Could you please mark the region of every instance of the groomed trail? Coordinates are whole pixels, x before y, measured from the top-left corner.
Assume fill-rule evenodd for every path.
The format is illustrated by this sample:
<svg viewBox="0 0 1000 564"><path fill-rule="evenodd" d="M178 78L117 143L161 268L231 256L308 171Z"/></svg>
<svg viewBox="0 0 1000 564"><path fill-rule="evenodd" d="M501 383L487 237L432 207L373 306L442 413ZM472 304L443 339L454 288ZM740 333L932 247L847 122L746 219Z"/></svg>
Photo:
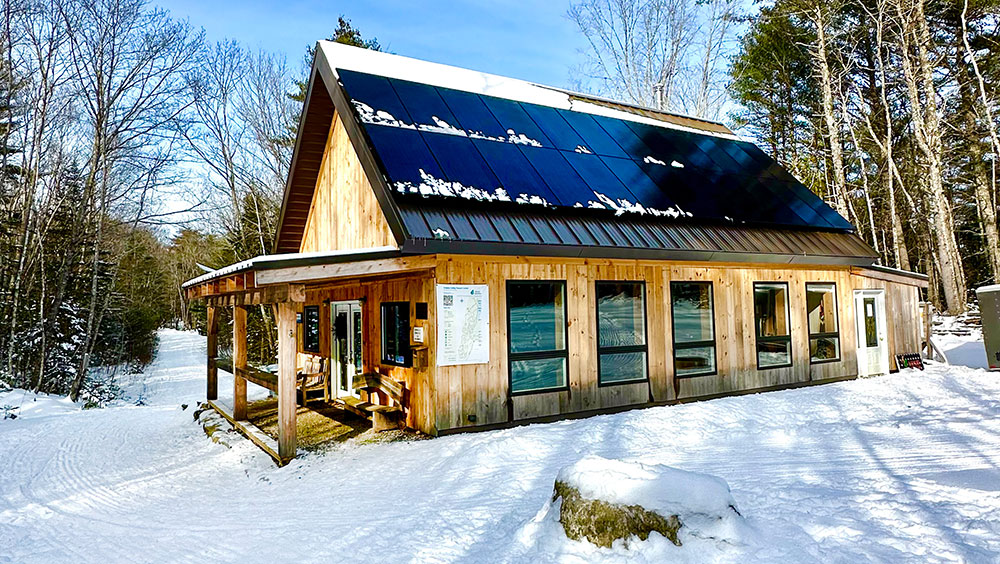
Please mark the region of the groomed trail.
<svg viewBox="0 0 1000 564"><path fill-rule="evenodd" d="M774 562L1000 562L1000 374L962 367L931 366L928 370L796 390L731 398L425 441L349 447L323 454L309 454L280 470L244 439L231 448L211 442L192 420L192 408L204 393L204 339L193 333L162 330L158 356L137 389L145 404L82 411L65 399L12 392L0 395L0 405L25 402L16 420L0 420L0 563L217 562L640 562L667 554L677 561ZM641 545L599 550L529 525L549 499L557 470L589 454L657 463L719 476L729 483L740 510L759 539L755 543L696 551L697 543L649 551Z"/></svg>

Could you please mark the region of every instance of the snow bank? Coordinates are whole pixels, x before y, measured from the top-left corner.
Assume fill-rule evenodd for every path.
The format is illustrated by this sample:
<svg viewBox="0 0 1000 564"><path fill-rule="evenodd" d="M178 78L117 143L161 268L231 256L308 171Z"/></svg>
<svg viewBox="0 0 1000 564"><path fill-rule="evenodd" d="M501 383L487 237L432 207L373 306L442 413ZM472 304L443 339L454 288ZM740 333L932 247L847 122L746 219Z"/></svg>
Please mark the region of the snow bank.
<svg viewBox="0 0 1000 564"><path fill-rule="evenodd" d="M964 366L974 368L989 369L989 364L985 348L982 330L978 308L972 308L968 313L958 316L936 315L933 320L932 330L933 340L936 346L944 352L949 364Z"/></svg>
<svg viewBox="0 0 1000 564"><path fill-rule="evenodd" d="M38 394L24 389L15 389L0 393L0 419L30 418L62 414L81 410L81 406L73 402L66 396L43 394Z"/></svg>

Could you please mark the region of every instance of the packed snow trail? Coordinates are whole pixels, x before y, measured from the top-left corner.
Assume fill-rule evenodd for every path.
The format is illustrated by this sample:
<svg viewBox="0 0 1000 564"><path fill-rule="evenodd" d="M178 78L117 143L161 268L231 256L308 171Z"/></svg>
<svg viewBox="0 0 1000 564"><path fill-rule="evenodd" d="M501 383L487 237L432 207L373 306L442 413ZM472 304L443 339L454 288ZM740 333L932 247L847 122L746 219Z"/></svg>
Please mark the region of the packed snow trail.
<svg viewBox="0 0 1000 564"><path fill-rule="evenodd" d="M191 409L204 393L204 339L188 332L162 331L159 354L140 386L144 404L80 411L63 400L44 397L23 407L19 419L0 421L0 563L106 562L543 562L644 561L671 555L675 561L782 562L1000 562L1000 375L962 367L931 366L928 371L624 413L424 441L355 447L304 456L280 470L245 440L230 449L211 442L192 420ZM558 470L588 454L633 459L716 475L728 481L741 513L760 538L753 545L706 548L694 541L678 548L650 542L634 548L599 549L561 537L556 529L531 523L549 499ZM0 393L0 404L13 403L23 392Z"/></svg>

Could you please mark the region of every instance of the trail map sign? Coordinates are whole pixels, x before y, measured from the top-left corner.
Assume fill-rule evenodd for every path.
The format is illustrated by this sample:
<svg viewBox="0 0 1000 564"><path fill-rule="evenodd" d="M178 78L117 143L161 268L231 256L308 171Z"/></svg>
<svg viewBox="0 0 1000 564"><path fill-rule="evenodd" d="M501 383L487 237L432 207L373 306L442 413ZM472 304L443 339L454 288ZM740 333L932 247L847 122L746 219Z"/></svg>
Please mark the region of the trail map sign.
<svg viewBox="0 0 1000 564"><path fill-rule="evenodd" d="M484 364L489 362L489 302L487 285L446 285L438 284L436 288L438 322L437 349L437 366L474 364Z"/></svg>

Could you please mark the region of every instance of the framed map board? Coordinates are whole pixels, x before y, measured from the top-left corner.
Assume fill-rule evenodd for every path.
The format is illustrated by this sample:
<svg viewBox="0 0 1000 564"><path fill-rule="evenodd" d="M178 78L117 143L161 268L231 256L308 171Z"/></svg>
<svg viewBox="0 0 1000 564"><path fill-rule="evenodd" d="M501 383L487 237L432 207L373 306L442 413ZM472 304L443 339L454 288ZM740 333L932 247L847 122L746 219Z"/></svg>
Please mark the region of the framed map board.
<svg viewBox="0 0 1000 564"><path fill-rule="evenodd" d="M454 285L438 284L436 288L437 310L437 365L442 366L475 364L485 364L489 362L489 301L487 285Z"/></svg>

